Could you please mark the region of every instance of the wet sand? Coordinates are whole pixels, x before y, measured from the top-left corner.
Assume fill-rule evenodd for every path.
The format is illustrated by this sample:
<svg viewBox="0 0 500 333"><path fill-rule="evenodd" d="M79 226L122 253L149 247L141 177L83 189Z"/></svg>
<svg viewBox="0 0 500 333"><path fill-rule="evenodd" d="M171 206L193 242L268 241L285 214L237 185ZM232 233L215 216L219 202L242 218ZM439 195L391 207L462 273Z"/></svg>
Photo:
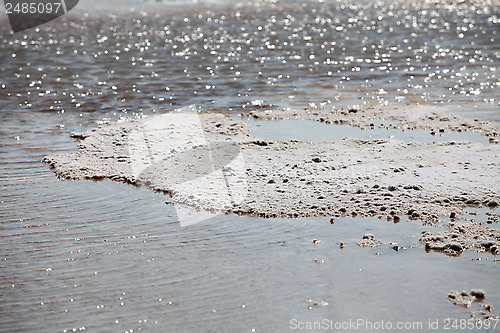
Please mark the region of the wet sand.
<svg viewBox="0 0 500 333"><path fill-rule="evenodd" d="M426 250L440 251L452 256L460 255L465 250L475 250L478 252L489 252L495 255L500 255L500 230L491 228L480 223L473 222L461 223L452 222L445 225L447 231L433 232L425 232L419 240L425 244Z"/></svg>

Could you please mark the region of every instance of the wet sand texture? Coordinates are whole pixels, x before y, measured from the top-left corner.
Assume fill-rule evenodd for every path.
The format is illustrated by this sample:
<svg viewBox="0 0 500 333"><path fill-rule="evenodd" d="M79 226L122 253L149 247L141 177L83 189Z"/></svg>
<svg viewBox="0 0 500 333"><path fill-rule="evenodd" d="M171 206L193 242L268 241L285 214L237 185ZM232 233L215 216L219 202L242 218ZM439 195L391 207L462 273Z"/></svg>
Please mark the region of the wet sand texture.
<svg viewBox="0 0 500 333"><path fill-rule="evenodd" d="M490 252L495 255L500 255L500 230L487 227L474 222L460 223L452 222L443 226L449 230L433 233L425 232L419 240L425 244L427 250L441 251L451 255L459 255L465 250L475 250L481 252Z"/></svg>
<svg viewBox="0 0 500 333"><path fill-rule="evenodd" d="M405 215L430 223L436 222L440 217L459 216L466 207L496 207L500 201L499 180L499 145L463 142L429 143L405 143L395 140L372 140L368 141L346 138L337 142L309 143L292 140L280 142L254 139L250 134L248 127L243 123L219 114L199 114L199 120L178 120L160 126L165 115L101 125L97 129L73 135L82 140L76 153L47 156L44 160L52 166L59 177L65 179L111 179L145 186L171 195L174 202L204 210L213 210L264 217L344 216L351 215L380 216L397 221L399 216ZM212 170L223 173L215 178L204 167L204 156L210 156ZM437 115L447 114L438 108L431 112ZM203 139L198 135L188 136L195 132L201 132ZM491 123L483 130L491 132ZM211 144L219 145L219 149L211 149ZM433 127L444 126L440 120Z"/></svg>

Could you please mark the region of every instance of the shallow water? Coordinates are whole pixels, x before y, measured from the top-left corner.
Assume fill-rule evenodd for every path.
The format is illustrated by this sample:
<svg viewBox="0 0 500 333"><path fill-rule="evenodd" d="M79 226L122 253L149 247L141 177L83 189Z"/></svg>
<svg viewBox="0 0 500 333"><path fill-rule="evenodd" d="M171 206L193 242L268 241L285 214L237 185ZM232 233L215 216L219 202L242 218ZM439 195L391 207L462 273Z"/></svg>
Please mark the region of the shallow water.
<svg viewBox="0 0 500 333"><path fill-rule="evenodd" d="M413 103L431 103L444 104L453 111L472 117L500 121L498 63L499 5L494 1L481 0L451 3L426 1L412 2L404 0L385 2L363 1L333 1L228 3L168 4L138 1L116 2L100 2L93 0L78 6L73 13L39 28L12 35L5 23L0 27L0 52L3 56L0 80L0 108L8 110L87 112L137 112L196 104L206 111L238 111L265 108L306 108L313 109L351 107L358 108L374 104Z"/></svg>
<svg viewBox="0 0 500 333"><path fill-rule="evenodd" d="M449 291L481 287L487 291L487 303L499 304L500 294L493 278L499 271L490 254L468 253L459 258L451 258L439 253L426 253L421 245L413 248L421 231L433 229L405 219L398 224L377 219L341 218L332 225L327 217L292 220L270 220L230 216L219 216L206 222L183 228L170 216L172 208L164 204L164 197L146 190L112 182L58 181L40 163L24 161L36 175L15 177L3 182L10 195L2 198L1 214L2 218L2 300L1 311L3 331L61 331L84 327L89 331L142 329L159 332L189 332L207 330L226 332L241 331L288 332L292 318L304 321L328 319L340 322L362 318L374 321L442 321L447 318L468 318L470 311L448 304L446 296ZM395 252L389 244L376 249L358 247L355 243L366 233L373 233L382 243L395 242L408 249ZM328 301L328 307L309 309L308 299ZM20 156L14 163L19 166L24 162ZM324 259L324 264L314 263L313 259ZM320 239L320 244L314 245L312 239ZM479 256L483 261L471 261Z"/></svg>
<svg viewBox="0 0 500 333"><path fill-rule="evenodd" d="M0 330L6 332L84 330L92 331L221 332L290 332L290 319L343 321L364 318L375 321L423 321L456 318L469 318L470 311L449 304L446 296L449 291L476 288L486 289L487 303L500 308L500 293L496 281L499 265L490 254L467 253L458 258L426 252L421 245L410 249L425 226L404 220L397 225L374 218L342 218L331 225L328 218L292 220L269 220L227 215L181 229L163 195L115 182L60 181L41 160L45 154L74 151L77 146L68 133L93 128L97 121L140 112L151 113L196 103L203 111L220 111L234 114L254 108L328 108L403 101L444 102L459 114L499 121L498 59L499 7L491 2L446 4L394 2L333 2L234 4L162 4L131 1L101 3L89 0L87 7L37 30L11 35L6 26L0 27L0 225ZM377 249L361 248L354 244L367 232L384 242L397 242L408 249L395 252L389 244ZM309 309L308 299L327 301L329 306ZM285 128L273 130L276 134L290 135ZM325 264L314 263L313 259L325 259ZM121 14L110 17L109 10Z"/></svg>
<svg viewBox="0 0 500 333"><path fill-rule="evenodd" d="M424 130L420 129L403 131L396 129L388 129L383 126L388 126L390 122L386 121L379 121L377 126L372 129L345 125L327 124L311 120L259 120L243 118L246 123L250 125L252 135L264 139L281 141L292 140L297 140L311 142L338 141L345 137L354 138L365 140L386 139L391 139L400 140L406 142L420 142L425 143L459 141L466 141L480 143L488 143L488 137L472 132L460 132L447 131L433 135L430 130Z"/></svg>

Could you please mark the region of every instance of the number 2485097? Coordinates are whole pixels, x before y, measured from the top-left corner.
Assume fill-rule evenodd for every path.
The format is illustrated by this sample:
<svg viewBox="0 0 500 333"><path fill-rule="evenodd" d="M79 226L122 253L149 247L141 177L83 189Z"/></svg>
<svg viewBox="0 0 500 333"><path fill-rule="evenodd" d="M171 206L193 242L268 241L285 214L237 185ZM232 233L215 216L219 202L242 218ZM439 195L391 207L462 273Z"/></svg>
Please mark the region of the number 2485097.
<svg viewBox="0 0 500 333"><path fill-rule="evenodd" d="M6 2L5 5L7 14L48 14L57 13L61 10L63 10L62 3L58 2L52 3L38 3L34 2L30 3L26 2L27 3L17 3L13 4L13 3Z"/></svg>

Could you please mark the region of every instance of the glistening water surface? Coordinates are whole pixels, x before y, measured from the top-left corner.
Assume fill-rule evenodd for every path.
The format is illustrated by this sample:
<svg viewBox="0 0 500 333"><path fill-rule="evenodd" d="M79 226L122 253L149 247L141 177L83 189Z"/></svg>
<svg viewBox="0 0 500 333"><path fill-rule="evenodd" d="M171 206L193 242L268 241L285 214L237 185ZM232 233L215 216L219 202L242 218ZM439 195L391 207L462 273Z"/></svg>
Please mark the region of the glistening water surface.
<svg viewBox="0 0 500 333"><path fill-rule="evenodd" d="M68 133L93 128L99 120L138 113L156 113L195 103L203 110L231 113L260 108L334 108L414 101L443 103L462 115L499 121L498 58L499 4L486 1L451 2L365 1L283 2L170 4L149 2L88 1L80 3L74 13L36 29L13 35L4 23L0 29L0 239L0 331L5 332L124 331L183 332L290 332L290 321L369 319L373 321L419 321L426 327L429 320L468 319L471 311L447 303L448 291L476 288L486 289L487 303L500 308L500 293L496 281L499 265L490 254L467 253L457 258L425 252L422 246L412 248L424 226L413 220L395 224L375 218L343 218L330 225L329 218L290 220L257 219L228 215L183 228L174 220L172 207L164 203L167 197L139 188L114 182L60 181L41 160L45 154L74 151L77 146ZM394 251L388 244L376 249L358 247L355 242L368 232L383 242L396 242L407 250ZM311 306L322 299L328 306Z"/></svg>
<svg viewBox="0 0 500 333"><path fill-rule="evenodd" d="M52 112L135 112L196 104L206 111L237 111L259 108L318 108L363 107L374 104L399 103L437 103L468 116L494 120L500 120L498 63L499 51L499 7L497 1L482 0L445 2L400 0L394 1L351 0L333 1L263 1L236 3L229 2L176 5L138 1L119 2L90 0L76 7L72 13L41 27L12 35L5 21L0 28L2 63L0 74L0 108L7 110L24 110Z"/></svg>

